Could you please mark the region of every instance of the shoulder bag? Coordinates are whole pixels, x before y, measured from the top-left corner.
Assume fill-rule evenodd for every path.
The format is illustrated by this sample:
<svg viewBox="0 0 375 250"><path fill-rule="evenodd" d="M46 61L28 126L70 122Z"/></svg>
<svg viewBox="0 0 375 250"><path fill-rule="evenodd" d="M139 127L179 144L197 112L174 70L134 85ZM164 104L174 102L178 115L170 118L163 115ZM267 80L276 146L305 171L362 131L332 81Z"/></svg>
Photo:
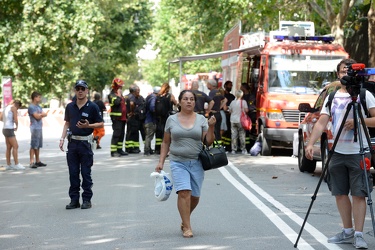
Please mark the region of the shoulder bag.
<svg viewBox="0 0 375 250"><path fill-rule="evenodd" d="M241 113L240 122L242 126L245 130L251 130L252 124L252 122L249 116L244 111L242 107L242 104L243 100L241 100Z"/></svg>
<svg viewBox="0 0 375 250"><path fill-rule="evenodd" d="M228 164L228 161L226 153L224 147L218 144L216 138L213 144L213 147L206 146L206 138L205 136L202 149L199 155L199 158L205 171L218 168L224 166Z"/></svg>

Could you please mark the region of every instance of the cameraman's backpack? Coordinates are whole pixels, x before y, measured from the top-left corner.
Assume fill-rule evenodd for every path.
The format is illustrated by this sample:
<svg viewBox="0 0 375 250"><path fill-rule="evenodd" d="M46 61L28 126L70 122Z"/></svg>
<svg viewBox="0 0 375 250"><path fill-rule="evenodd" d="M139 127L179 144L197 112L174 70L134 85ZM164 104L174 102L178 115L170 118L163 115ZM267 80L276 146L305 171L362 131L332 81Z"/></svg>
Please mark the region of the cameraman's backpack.
<svg viewBox="0 0 375 250"><path fill-rule="evenodd" d="M366 90L367 90L373 94L375 97L374 92L371 91L373 90L375 91L375 87L374 89L368 88L364 84L365 88L360 88L360 95L359 93L360 102L362 106L364 111L364 115L366 115L366 117L371 117L370 113L368 111L366 103ZM331 112L331 110L332 102L337 91L336 89L336 91L332 91L329 95L326 107L328 107L330 114ZM374 138L375 136L375 127L368 127L370 138ZM369 86L371 87L370 84Z"/></svg>
<svg viewBox="0 0 375 250"><path fill-rule="evenodd" d="M171 110L172 110L171 100L171 95L169 94L161 96L162 95L157 95L155 103L155 116L158 117L168 117Z"/></svg>

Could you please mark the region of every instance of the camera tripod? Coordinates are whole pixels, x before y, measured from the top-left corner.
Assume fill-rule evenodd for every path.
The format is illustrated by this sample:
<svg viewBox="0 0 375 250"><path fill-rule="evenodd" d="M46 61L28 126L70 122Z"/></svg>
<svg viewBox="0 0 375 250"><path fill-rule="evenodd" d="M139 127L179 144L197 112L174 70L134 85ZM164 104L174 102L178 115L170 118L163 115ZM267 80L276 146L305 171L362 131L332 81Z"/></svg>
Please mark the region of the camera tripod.
<svg viewBox="0 0 375 250"><path fill-rule="evenodd" d="M367 190L367 204L370 208L374 236L375 238L375 225L373 209L372 204L371 192L369 184L368 175L366 168L365 159L365 153L371 152L372 155L373 151L371 146L371 142L369 134L366 126L364 120L361 109L358 107L357 98L359 91L357 95L353 94L353 96L348 89L348 91L351 95L352 99L352 102L348 104L343 120L340 126L332 147L329 151L328 157L326 163L324 164L322 172L318 183L314 193L311 199L312 199L299 233L296 241L294 245L295 249L297 247L298 243L310 212L313 204L317 196L318 191L325 176L330 161L339 138L343 129L351 108L353 108L354 130L354 142L357 142L357 135L359 140L360 150L359 154L362 156L362 162L364 166L364 173ZM363 140L361 130L361 126L363 130L370 149L366 150L363 145Z"/></svg>

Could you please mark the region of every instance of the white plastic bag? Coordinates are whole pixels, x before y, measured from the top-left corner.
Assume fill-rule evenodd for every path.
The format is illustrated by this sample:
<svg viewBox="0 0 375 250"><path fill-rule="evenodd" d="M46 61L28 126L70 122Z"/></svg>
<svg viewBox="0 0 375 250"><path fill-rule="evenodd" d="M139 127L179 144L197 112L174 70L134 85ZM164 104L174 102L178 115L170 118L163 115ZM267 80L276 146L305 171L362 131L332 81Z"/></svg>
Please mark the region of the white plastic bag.
<svg viewBox="0 0 375 250"><path fill-rule="evenodd" d="M173 184L171 179L169 175L169 173L167 173L162 170L160 173L156 172L151 173L150 177L156 178L155 179L155 187L154 191L156 199L159 201L164 201L168 199L173 188Z"/></svg>

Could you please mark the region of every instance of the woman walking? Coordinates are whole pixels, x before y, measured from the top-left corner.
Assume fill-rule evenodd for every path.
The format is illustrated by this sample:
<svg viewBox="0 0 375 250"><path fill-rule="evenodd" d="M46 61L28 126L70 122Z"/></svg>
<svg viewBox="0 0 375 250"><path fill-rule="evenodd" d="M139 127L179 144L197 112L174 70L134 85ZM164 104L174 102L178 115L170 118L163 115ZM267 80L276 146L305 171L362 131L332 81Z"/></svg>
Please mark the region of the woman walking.
<svg viewBox="0 0 375 250"><path fill-rule="evenodd" d="M163 169L165 160L169 151L170 166L175 188L178 195L177 205L182 221L181 228L183 237L188 238L193 237L193 234L190 219L191 214L198 204L204 177L204 171L198 156L203 146L202 142L205 141L206 145L211 145L215 139L214 130L216 120L214 116L207 120L205 117L194 112L196 97L194 93L190 90L184 90L179 94L180 111L176 114L169 116L166 122L163 141L161 147L161 151L158 165L156 166L155 171L159 172Z"/></svg>

